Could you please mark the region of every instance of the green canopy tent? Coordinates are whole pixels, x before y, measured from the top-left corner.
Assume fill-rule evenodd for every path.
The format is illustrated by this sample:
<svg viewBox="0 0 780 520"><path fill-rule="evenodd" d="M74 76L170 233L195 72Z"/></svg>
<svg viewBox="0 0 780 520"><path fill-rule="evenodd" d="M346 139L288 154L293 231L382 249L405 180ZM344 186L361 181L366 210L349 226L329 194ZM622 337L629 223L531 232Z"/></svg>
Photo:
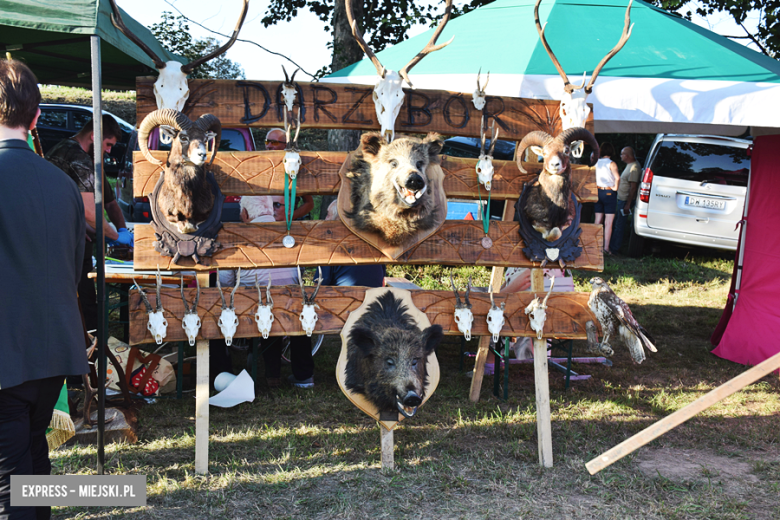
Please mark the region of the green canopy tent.
<svg viewBox="0 0 780 520"><path fill-rule="evenodd" d="M152 74L156 70L152 61L142 50L112 25L110 17L111 7L107 0L0 0L0 49L11 53L12 57L25 62L33 71L42 84L73 86L92 88L92 79L90 37L97 36L100 40L102 87L113 89L134 89L136 76ZM181 59L164 49L149 30L122 11L126 26L165 61Z"/></svg>
<svg viewBox="0 0 780 520"><path fill-rule="evenodd" d="M738 136L749 127L780 127L780 66L779 62L640 0L635 0L631 11L632 33L624 48L603 67L588 99L593 105L595 132L654 133L658 132L715 133ZM487 95L548 99L561 99L563 82L541 43L534 21L534 0L497 0L449 22L439 38L439 43L455 38L449 46L425 57L409 74L416 88L439 89L470 93L475 89L477 72L481 67L483 84L486 72L491 71ZM589 75L620 38L628 0L544 0L539 8L540 22L547 25L544 35L571 82L579 86L584 71ZM432 29L376 54L385 67L398 71L420 51L433 34ZM323 78L325 82L376 84L376 70L370 60L365 59Z"/></svg>
<svg viewBox="0 0 780 520"><path fill-rule="evenodd" d="M128 38L113 26L110 16L112 10L108 0L0 0L0 46L15 59L25 62L33 71L41 83L92 88L93 96L93 114L102 113L102 88L135 89L135 76L150 74L155 70L152 60ZM95 161L95 200L97 256L97 288L99 323L97 332L98 344L98 380L106 380L106 359L107 323L105 281L103 217L104 211L102 161ZM122 12L123 20L128 29L143 41L164 61L177 60L176 56L161 47L150 31ZM98 459L97 474L103 474L105 458L105 387L98 384ZM94 139L96 149L101 149L103 138L101 118L95 118Z"/></svg>

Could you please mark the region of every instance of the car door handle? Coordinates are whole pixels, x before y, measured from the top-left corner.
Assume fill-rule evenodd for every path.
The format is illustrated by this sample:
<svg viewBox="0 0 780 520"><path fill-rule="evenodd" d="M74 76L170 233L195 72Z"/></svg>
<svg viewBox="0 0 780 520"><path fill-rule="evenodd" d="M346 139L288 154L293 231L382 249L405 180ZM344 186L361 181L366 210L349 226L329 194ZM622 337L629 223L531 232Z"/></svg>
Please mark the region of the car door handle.
<svg viewBox="0 0 780 520"><path fill-rule="evenodd" d="M702 223L707 223L709 222L709 218L696 218L696 221Z"/></svg>

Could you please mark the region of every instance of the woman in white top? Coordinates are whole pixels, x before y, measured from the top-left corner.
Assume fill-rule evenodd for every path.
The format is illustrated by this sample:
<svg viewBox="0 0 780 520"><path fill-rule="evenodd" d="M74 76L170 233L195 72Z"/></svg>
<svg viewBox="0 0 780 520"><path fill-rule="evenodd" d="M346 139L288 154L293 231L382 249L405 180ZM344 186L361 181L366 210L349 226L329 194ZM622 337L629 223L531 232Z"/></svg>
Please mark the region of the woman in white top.
<svg viewBox="0 0 780 520"><path fill-rule="evenodd" d="M617 201L617 192L620 180L620 176L617 165L611 158L616 153L612 143L606 142L601 144L600 149L600 157L596 165L596 179L598 190L598 201L595 205L595 224L602 224L604 221L604 254L608 256L612 254L609 251L609 246L616 209Z"/></svg>

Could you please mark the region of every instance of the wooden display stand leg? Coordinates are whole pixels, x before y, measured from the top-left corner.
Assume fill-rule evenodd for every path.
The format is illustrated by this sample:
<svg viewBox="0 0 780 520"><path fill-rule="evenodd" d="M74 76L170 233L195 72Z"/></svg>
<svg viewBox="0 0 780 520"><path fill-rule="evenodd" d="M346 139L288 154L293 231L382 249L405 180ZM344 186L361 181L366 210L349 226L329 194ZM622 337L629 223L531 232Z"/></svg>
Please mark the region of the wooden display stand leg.
<svg viewBox="0 0 780 520"><path fill-rule="evenodd" d="M469 398L473 403L479 400L484 373L484 368L489 352L490 336L482 336L480 340L474 368L472 375L472 379ZM498 293L503 285L504 271L504 267L494 267L491 272L490 287L493 292ZM514 211L514 205L509 201L505 201L505 205L502 220L509 221L513 219Z"/></svg>
<svg viewBox="0 0 780 520"><path fill-rule="evenodd" d="M387 429L379 423L381 443L381 462L383 471L392 470L394 469L394 439L393 430L389 430Z"/></svg>
<svg viewBox="0 0 780 520"><path fill-rule="evenodd" d="M208 473L209 410L209 340L197 340L196 345L196 409L195 418L196 422L195 473L203 475ZM209 274L197 274L200 287L209 287Z"/></svg>
<svg viewBox="0 0 780 520"><path fill-rule="evenodd" d="M547 355L547 340L534 338L533 342L534 354L534 372L537 414L537 427L539 462L542 467L553 467L551 429L551 419ZM542 269L531 269L531 291L540 293L544 293L544 274Z"/></svg>

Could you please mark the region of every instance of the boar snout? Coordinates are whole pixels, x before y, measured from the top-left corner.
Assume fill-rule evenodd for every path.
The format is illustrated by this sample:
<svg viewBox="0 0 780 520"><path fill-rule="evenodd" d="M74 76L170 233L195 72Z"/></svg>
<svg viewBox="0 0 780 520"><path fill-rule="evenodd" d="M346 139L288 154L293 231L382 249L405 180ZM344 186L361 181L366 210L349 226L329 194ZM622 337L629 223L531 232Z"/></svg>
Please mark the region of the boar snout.
<svg viewBox="0 0 780 520"><path fill-rule="evenodd" d="M417 191L422 189L425 185L424 179L417 173L412 173L407 179L405 185L409 190Z"/></svg>
<svg viewBox="0 0 780 520"><path fill-rule="evenodd" d="M415 407L419 406L422 402L422 398L414 391L408 391L402 402L405 407Z"/></svg>

